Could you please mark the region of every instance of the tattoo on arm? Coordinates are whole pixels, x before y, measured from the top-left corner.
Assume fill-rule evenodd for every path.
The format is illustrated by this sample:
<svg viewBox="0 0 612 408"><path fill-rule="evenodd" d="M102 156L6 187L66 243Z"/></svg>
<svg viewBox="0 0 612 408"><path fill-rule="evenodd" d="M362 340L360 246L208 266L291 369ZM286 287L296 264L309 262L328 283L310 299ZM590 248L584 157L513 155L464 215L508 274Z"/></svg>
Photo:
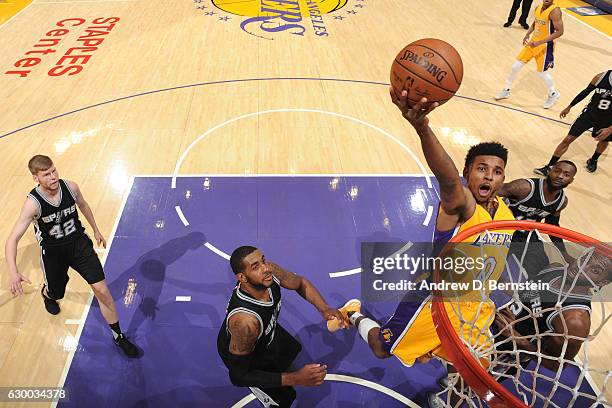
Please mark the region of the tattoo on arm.
<svg viewBox="0 0 612 408"><path fill-rule="evenodd" d="M520 200L524 198L528 195L531 190L531 184L525 179L518 179L512 181L508 183L504 183L503 185L497 193L499 195L511 199Z"/></svg>
<svg viewBox="0 0 612 408"><path fill-rule="evenodd" d="M279 281L282 287L287 289L296 290L300 287L302 282L302 278L298 275L292 272L288 271L284 269L278 265L272 262L268 262L273 274Z"/></svg>
<svg viewBox="0 0 612 408"><path fill-rule="evenodd" d="M243 313L238 313L238 315L232 316L228 322L231 338L229 348L230 353L236 355L247 355L252 352L258 339L260 331L260 325L258 320L251 316L243 316Z"/></svg>

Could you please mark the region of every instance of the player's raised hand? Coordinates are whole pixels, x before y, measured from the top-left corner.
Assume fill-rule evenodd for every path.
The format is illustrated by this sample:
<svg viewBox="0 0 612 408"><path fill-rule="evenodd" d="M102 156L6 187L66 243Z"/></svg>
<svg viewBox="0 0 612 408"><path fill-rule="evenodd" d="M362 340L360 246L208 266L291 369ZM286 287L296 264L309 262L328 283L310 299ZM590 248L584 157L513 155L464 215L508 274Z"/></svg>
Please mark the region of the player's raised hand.
<svg viewBox="0 0 612 408"><path fill-rule="evenodd" d="M21 283L24 282L31 284L31 281L26 277L21 274L22 273L17 272L16 274L11 274L9 281L9 287L10 291L13 296L19 296L24 294L23 288Z"/></svg>
<svg viewBox="0 0 612 408"><path fill-rule="evenodd" d="M101 235L100 231L95 231L94 233L94 237L98 245L99 246L103 246L101 247L106 248L106 241L102 234Z"/></svg>
<svg viewBox="0 0 612 408"><path fill-rule="evenodd" d="M427 105L427 98L423 98L412 106L410 106L408 99L408 91L403 89L401 95L397 96L391 87L390 92L391 98L394 104L399 108L402 113L402 116L410 122L413 127L417 130L417 133L428 126L429 122L427 115L434 109L440 105L436 102Z"/></svg>

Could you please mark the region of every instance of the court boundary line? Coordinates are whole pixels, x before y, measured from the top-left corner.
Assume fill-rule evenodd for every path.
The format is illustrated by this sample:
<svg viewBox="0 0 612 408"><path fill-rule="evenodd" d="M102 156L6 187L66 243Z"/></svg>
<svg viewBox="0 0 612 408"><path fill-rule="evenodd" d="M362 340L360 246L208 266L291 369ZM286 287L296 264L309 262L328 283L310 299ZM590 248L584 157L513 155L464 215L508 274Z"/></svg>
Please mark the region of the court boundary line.
<svg viewBox="0 0 612 408"><path fill-rule="evenodd" d="M104 268L114 240L119 223L136 178L150 178L155 177L162 178L209 177L241 177L245 178L262 177L326 177L330 176L357 177L375 177L379 176L390 177L424 177L424 174L399 174L395 173L387 174L383 173L377 174L329 174L309 173L301 174L297 173L285 174L239 174L234 173L220 174L212 174L203 173L199 174L170 175L166 174L141 174L131 175L118 212L116 216L106 251L101 262ZM411 407L421 408L413 402L407 397L392 389L362 378L344 375L328 374L324 380L345 382L366 387L378 391ZM75 349L70 351L57 386L63 388L80 340L93 299L94 295L90 292L87 303L80 319L73 319L74 322L64 324L80 324L73 339L77 341ZM257 398L251 392L230 408L240 408ZM601 391L587 370L584 376L592 390L599 395ZM60 401L53 401L50 406L56 408ZM402 398L400 399L391 394L396 394ZM374 387L363 383L372 384L376 387ZM335 378L327 378L331 376Z"/></svg>
<svg viewBox="0 0 612 408"><path fill-rule="evenodd" d="M181 89L212 85L262 81L312 81L333 82L387 86L391 86L389 83L361 80L355 80L338 78L298 77L270 77L266 78L251 78L224 80L211 81L158 89L120 97L90 105L50 117L39 121L16 129L0 135L0 139L7 137L11 135L56 119L86 110L112 103L152 94ZM516 108L510 106L475 98L455 94L457 98L486 104L526 114L556 123L570 126L571 123Z"/></svg>
<svg viewBox="0 0 612 408"><path fill-rule="evenodd" d="M93 292L89 294L88 301L81 316L81 322L74 337L76 341L75 349L70 351L60 378L57 386L63 388L70 368L80 342L80 338L85 325L88 314L91 307L94 296ZM120 220L122 216L134 183L135 177L130 175L130 180L127 186L117 215L113 226L104 257L101 261L102 266L104 268L113 243ZM56 408L59 401L53 401L50 408Z"/></svg>
<svg viewBox="0 0 612 408"><path fill-rule="evenodd" d="M357 377L345 375L333 374L326 374L325 381L332 381L345 382L365 387L386 395L412 408L421 408L409 398L390 388L372 381ZM71 350L65 364L58 386L63 388L80 340L93 299L94 295L90 293L88 302L83 311L75 338L77 347L73 350ZM105 254L104 258L101 262L104 268L109 254L122 216L136 178L140 178L149 177L146 175L132 175L126 188L119 211L116 217ZM232 406L232 408L239 408L244 406L255 399L255 396L251 393ZM56 408L60 401L53 401L51 407ZM416 174L409 177L415 177L426 178L423 174ZM253 174L247 176L258 177L261 175ZM222 175L226 177L235 177L235 175ZM312 174L309 176L321 176L318 174ZM279 177L284 176L279 174L274 176ZM398 177L406 175L399 174ZM299 173L294 176L301 176ZM172 175L165 177L172 177Z"/></svg>

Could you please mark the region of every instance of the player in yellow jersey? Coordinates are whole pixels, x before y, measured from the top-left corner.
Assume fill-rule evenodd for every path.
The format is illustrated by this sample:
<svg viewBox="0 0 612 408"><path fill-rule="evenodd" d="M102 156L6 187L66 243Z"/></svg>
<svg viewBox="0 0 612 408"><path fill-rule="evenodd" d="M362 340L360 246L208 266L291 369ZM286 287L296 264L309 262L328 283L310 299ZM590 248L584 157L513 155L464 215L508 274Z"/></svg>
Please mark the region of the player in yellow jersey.
<svg viewBox="0 0 612 408"><path fill-rule="evenodd" d="M496 192L504 184L507 149L498 142L481 143L470 148L465 160L463 171L466 185L462 182L456 167L430 127L427 115L439 104L435 103L427 107L425 97L411 108L407 101L407 90L398 98L391 90L391 98L400 109L404 118L408 120L419 136L424 155L440 186L440 206L435 227L434 244L447 242L451 237L461 230L480 223L495 220L514 220L510 210ZM434 355L445 358L431 315L431 293L422 302L404 301L399 304L393 316L382 327L373 320L361 314L360 302L354 299L348 302L340 310L345 318L345 323L349 322L358 329L360 335L368 344L375 355L380 358L387 358L394 354L404 365L410 366L419 358ZM475 317L479 334L485 332L493 321L495 308L492 302L485 302L484 308L480 302L462 302L462 317L469 321ZM505 264L505 258L511 241L512 231L496 231L496 234L481 234L473 238L471 242L487 241L498 249L503 248L497 257L500 265ZM459 331L459 317L450 310L449 317ZM478 312L474 311L478 305L482 306Z"/></svg>
<svg viewBox="0 0 612 408"><path fill-rule="evenodd" d="M554 66L554 41L563 35L564 31L561 9L555 5L553 0L543 0L543 3L537 7L534 13L534 20L523 40L524 47L517 56L517 61L513 64L511 72L506 81L505 87L495 96L495 100L501 100L509 97L512 85L522 67L532 59L535 59L537 66L537 70L544 81L548 89L548 95L543 107L548 110L556 103L560 96L559 92L555 90L554 82L548 70Z"/></svg>

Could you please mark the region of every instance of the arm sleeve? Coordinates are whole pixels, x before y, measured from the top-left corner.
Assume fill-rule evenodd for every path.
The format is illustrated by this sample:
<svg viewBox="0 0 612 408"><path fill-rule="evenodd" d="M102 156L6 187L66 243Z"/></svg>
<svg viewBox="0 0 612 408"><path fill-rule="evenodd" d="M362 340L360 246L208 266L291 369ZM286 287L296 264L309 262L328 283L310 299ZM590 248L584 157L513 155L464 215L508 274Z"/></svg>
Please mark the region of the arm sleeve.
<svg viewBox="0 0 612 408"><path fill-rule="evenodd" d="M570 106L574 106L588 96L596 87L596 86L589 83L587 87L584 89L571 101Z"/></svg>
<svg viewBox="0 0 612 408"><path fill-rule="evenodd" d="M252 355L234 355L230 353L228 360L229 376L233 385L240 387L276 388L283 386L282 385L282 374L279 372L271 372L255 369L251 367Z"/></svg>

